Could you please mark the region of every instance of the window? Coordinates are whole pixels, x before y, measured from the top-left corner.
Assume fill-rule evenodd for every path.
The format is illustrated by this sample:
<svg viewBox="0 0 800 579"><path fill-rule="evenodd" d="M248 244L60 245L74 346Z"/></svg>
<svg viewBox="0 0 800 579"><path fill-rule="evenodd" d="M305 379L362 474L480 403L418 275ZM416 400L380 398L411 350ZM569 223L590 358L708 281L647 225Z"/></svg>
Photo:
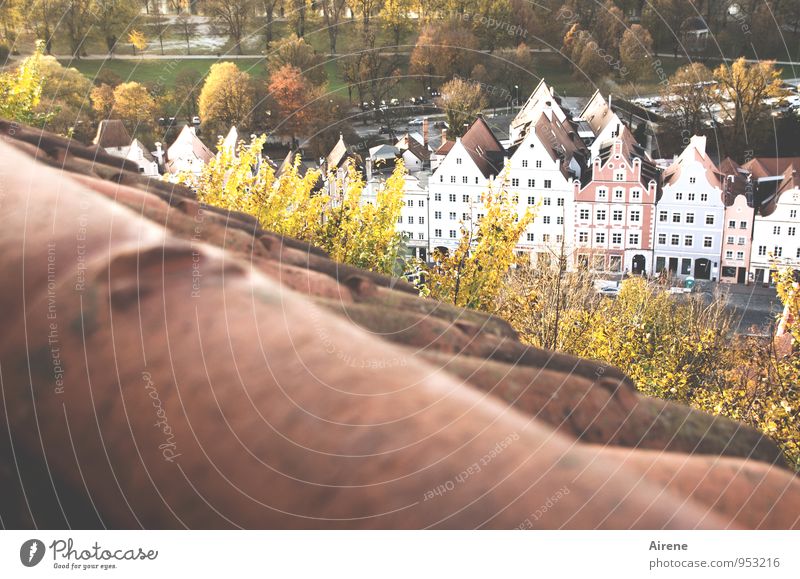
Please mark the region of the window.
<svg viewBox="0 0 800 579"><path fill-rule="evenodd" d="M641 191L637 189L635 189L631 191L631 198L635 200L639 200L641 197Z"/></svg>
<svg viewBox="0 0 800 579"><path fill-rule="evenodd" d="M620 209L614 209L612 213L612 220L616 222L621 222L623 219L623 211Z"/></svg>
<svg viewBox="0 0 800 579"><path fill-rule="evenodd" d="M622 233L612 233L611 239L612 243L618 245L622 243Z"/></svg>
<svg viewBox="0 0 800 579"><path fill-rule="evenodd" d="M606 199L607 195L607 190L603 188L601 188L597 190L597 198L601 200L602 200Z"/></svg>
<svg viewBox="0 0 800 579"><path fill-rule="evenodd" d="M630 214L630 222L635 223L636 223L640 222L641 216L641 212L638 210L632 210Z"/></svg>
<svg viewBox="0 0 800 579"><path fill-rule="evenodd" d="M479 177L476 176L475 179L475 184L478 184L479 182Z"/></svg>
<svg viewBox="0 0 800 579"><path fill-rule="evenodd" d="M773 251L773 255L776 257L782 257L782 247L780 246L775 246Z"/></svg>
<svg viewBox="0 0 800 579"><path fill-rule="evenodd" d="M623 200L624 196L624 190L620 189L615 189L614 194L614 199L617 200Z"/></svg>
<svg viewBox="0 0 800 579"><path fill-rule="evenodd" d="M668 218L668 215L666 211L660 211L659 214L659 221L662 222L666 222Z"/></svg>
<svg viewBox="0 0 800 579"><path fill-rule="evenodd" d="M683 198L683 193L681 192L676 192L675 196L676 200L682 200Z"/></svg>
<svg viewBox="0 0 800 579"><path fill-rule="evenodd" d="M726 259L732 259L733 257L733 251L731 250L727 250L725 255Z"/></svg>
<svg viewBox="0 0 800 579"><path fill-rule="evenodd" d="M420 207L424 207L425 203L424 200L418 200L418 206Z"/></svg>
<svg viewBox="0 0 800 579"><path fill-rule="evenodd" d="M589 236L588 232L584 231L580 231L578 235L578 240L580 243L584 243L588 242L588 238Z"/></svg>
<svg viewBox="0 0 800 579"><path fill-rule="evenodd" d="M540 160L536 160L535 164L536 168L541 168L542 166L542 161Z"/></svg>
<svg viewBox="0 0 800 579"><path fill-rule="evenodd" d="M792 209L791 211L790 209L790 218L794 219L795 218L797 217L797 211L796 209Z"/></svg>
<svg viewBox="0 0 800 579"><path fill-rule="evenodd" d="M745 245L746 240L745 237L739 237L737 241L737 244L740 245Z"/></svg>
<svg viewBox="0 0 800 579"><path fill-rule="evenodd" d="M639 234L633 233L629 235L629 239L628 241L629 245L635 246L639 245L639 238L640 238Z"/></svg>
<svg viewBox="0 0 800 579"><path fill-rule="evenodd" d="M736 223L735 220L730 220L728 223L728 227L731 228L735 228Z"/></svg>
<svg viewBox="0 0 800 579"><path fill-rule="evenodd" d="M418 232L418 239L420 240L424 240L424 233L420 232L419 234Z"/></svg>
<svg viewBox="0 0 800 579"><path fill-rule="evenodd" d="M456 183L456 176L454 175L453 174L450 178L450 182L452 183Z"/></svg>
<svg viewBox="0 0 800 579"><path fill-rule="evenodd" d="M398 216L397 221L398 224L402 224L403 222L403 218L402 216Z"/></svg>
<svg viewBox="0 0 800 579"><path fill-rule="evenodd" d="M726 243L731 244L735 243L734 242L734 237L732 236L728 236L726 239Z"/></svg>
<svg viewBox="0 0 800 579"><path fill-rule="evenodd" d="M705 221L706 225L713 225L715 221L714 215L712 214L707 214L705 218Z"/></svg>
<svg viewBox="0 0 800 579"><path fill-rule="evenodd" d="M420 216L419 219L419 223L420 225L424 225L425 223L425 218L424 216Z"/></svg>
<svg viewBox="0 0 800 579"><path fill-rule="evenodd" d="M709 236L705 236L703 240L703 244L704 248L711 248L713 245L713 238Z"/></svg>
<svg viewBox="0 0 800 579"><path fill-rule="evenodd" d="M787 233L789 236L793 236L796 235L796 227L792 226L787 228Z"/></svg>
<svg viewBox="0 0 800 579"><path fill-rule="evenodd" d="M747 225L747 221L740 221L739 226L740 229L747 229L748 223Z"/></svg>
<svg viewBox="0 0 800 579"><path fill-rule="evenodd" d="M462 221L466 221L470 220L470 215L467 213L462 213Z"/></svg>
<svg viewBox="0 0 800 579"><path fill-rule="evenodd" d="M452 220L456 220L456 212L450 212L449 215L449 219Z"/></svg>
<svg viewBox="0 0 800 579"><path fill-rule="evenodd" d="M469 194L465 194L463 195L462 196L462 202L467 203L471 202L470 201Z"/></svg>
<svg viewBox="0 0 800 579"><path fill-rule="evenodd" d="M681 262L681 273L685 275L691 274L691 270L692 260L687 258L683 258Z"/></svg>
<svg viewBox="0 0 800 579"><path fill-rule="evenodd" d="M588 220L590 217L590 213L589 209L583 209L583 208L579 210L579 218L582 220Z"/></svg>
<svg viewBox="0 0 800 579"><path fill-rule="evenodd" d="M625 180L625 171L623 170L616 170L614 174L614 181L620 182Z"/></svg>
<svg viewBox="0 0 800 579"><path fill-rule="evenodd" d="M513 187L518 187L519 185L519 178L512 178L512 183L511 183Z"/></svg>
<svg viewBox="0 0 800 579"><path fill-rule="evenodd" d="M551 217L546 215L547 216L543 216L543 223L546 224L550 224L551 222Z"/></svg>
<svg viewBox="0 0 800 579"><path fill-rule="evenodd" d="M435 219L441 219L442 217L442 212L440 211L435 211L434 213Z"/></svg>
<svg viewBox="0 0 800 579"><path fill-rule="evenodd" d="M450 202L456 202L456 194L452 193L448 196Z"/></svg>
<svg viewBox="0 0 800 579"><path fill-rule="evenodd" d="M442 200L442 196L441 193L435 193L434 195L435 201L440 201Z"/></svg>
<svg viewBox="0 0 800 579"><path fill-rule="evenodd" d="M737 255L737 260L743 260L744 258L744 252L740 251L738 251L736 255Z"/></svg>
<svg viewBox="0 0 800 579"><path fill-rule="evenodd" d="M552 187L552 183L551 180L546 180L548 179L544 180L544 188L547 189L551 188Z"/></svg>
<svg viewBox="0 0 800 579"><path fill-rule="evenodd" d="M684 246L689 247L693 246L693 236L691 235L685 235L684 238Z"/></svg>
<svg viewBox="0 0 800 579"><path fill-rule="evenodd" d="M666 244L666 234L662 234L664 233L658 235L658 244L662 245Z"/></svg>
<svg viewBox="0 0 800 579"><path fill-rule="evenodd" d="M598 244L604 244L605 242L605 233L603 232L597 232L595 236L595 242Z"/></svg>
<svg viewBox="0 0 800 579"><path fill-rule="evenodd" d="M691 184L695 184L696 182L696 178L694 177L690 177L689 179L689 183Z"/></svg>
<svg viewBox="0 0 800 579"><path fill-rule="evenodd" d="M707 202L708 200L708 194L706 193L701 193L700 198L701 202Z"/></svg>
<svg viewBox="0 0 800 579"><path fill-rule="evenodd" d="M781 227L779 226L774 226L773 229L773 234L775 235L779 235L781 230Z"/></svg>
<svg viewBox="0 0 800 579"><path fill-rule="evenodd" d="M527 233L527 241L532 242L533 242L535 238L535 234L533 233Z"/></svg>
<svg viewBox="0 0 800 579"><path fill-rule="evenodd" d="M542 240L544 243L548 243L550 240L550 234L543 234L542 236Z"/></svg>
<svg viewBox="0 0 800 579"><path fill-rule="evenodd" d="M535 179L528 179L527 184L528 182L528 187L535 187Z"/></svg>
<svg viewBox="0 0 800 579"><path fill-rule="evenodd" d="M693 224L694 222L694 213L687 213L685 218L685 222L688 224Z"/></svg>
<svg viewBox="0 0 800 579"><path fill-rule="evenodd" d="M528 166L528 161L529 160L526 159L522 160L522 166L523 168L527 168Z"/></svg>
<svg viewBox="0 0 800 579"><path fill-rule="evenodd" d="M609 268L611 272L617 272L621 271L621 256L617 255L615 256L613 255L609 257Z"/></svg>
<svg viewBox="0 0 800 579"><path fill-rule="evenodd" d="M527 204L530 205L534 205L535 203L535 197L533 196L528 196L527 199Z"/></svg>
<svg viewBox="0 0 800 579"><path fill-rule="evenodd" d="M681 219L681 217L680 213L673 213L672 216L672 222L675 223L680 223Z"/></svg>
<svg viewBox="0 0 800 579"><path fill-rule="evenodd" d="M409 216L408 219L408 224L414 224L414 218L413 216Z"/></svg>
<svg viewBox="0 0 800 579"><path fill-rule="evenodd" d="M462 158L458 157L456 159L456 163L457 165L461 165L462 163Z"/></svg>
<svg viewBox="0 0 800 579"><path fill-rule="evenodd" d="M564 224L564 217L562 216L558 216L557 219L557 224L562 225Z"/></svg>
<svg viewBox="0 0 800 579"><path fill-rule="evenodd" d="M551 199L550 197L547 197L543 198L543 205L548 206L552 205L551 204Z"/></svg>
<svg viewBox="0 0 800 579"><path fill-rule="evenodd" d="M435 237L442 237L442 230L440 229L435 229L434 231Z"/></svg>
<svg viewBox="0 0 800 579"><path fill-rule="evenodd" d="M556 236L556 241L557 243L561 243L563 239L563 236L559 234L557 235Z"/></svg>
<svg viewBox="0 0 800 579"><path fill-rule="evenodd" d="M462 182L463 184L467 184L468 182L468 177L466 176L462 176Z"/></svg>
<svg viewBox="0 0 800 579"><path fill-rule="evenodd" d="M413 200L410 199L406 201L406 205L409 207L413 207Z"/></svg>
<svg viewBox="0 0 800 579"><path fill-rule="evenodd" d="M796 258L800 259L800 248L798 248L796 252Z"/></svg>
<svg viewBox="0 0 800 579"><path fill-rule="evenodd" d="M598 209L596 213L596 219L599 221L605 221L606 219L606 210L602 209Z"/></svg>
<svg viewBox="0 0 800 579"><path fill-rule="evenodd" d="M456 238L456 230L450 230L449 233L449 237L452 238Z"/></svg>
<svg viewBox="0 0 800 579"><path fill-rule="evenodd" d="M485 215L482 213L478 213L477 216L477 221L479 221L483 219Z"/></svg>
<svg viewBox="0 0 800 579"><path fill-rule="evenodd" d="M671 245L676 246L678 246L679 245L680 237L678 234L673 234L671 237Z"/></svg>
<svg viewBox="0 0 800 579"><path fill-rule="evenodd" d="M565 202L564 198L557 198L557 206L562 207L564 206Z"/></svg>
<svg viewBox="0 0 800 579"><path fill-rule="evenodd" d="M762 245L758 247L758 255L761 256L765 256L767 253L767 247Z"/></svg>
<svg viewBox="0 0 800 579"><path fill-rule="evenodd" d="M690 192L689 194L688 192L688 201L695 201L695 193Z"/></svg>
<svg viewBox="0 0 800 579"><path fill-rule="evenodd" d="M440 176L440 182L443 182L443 177L445 176L441 175Z"/></svg>

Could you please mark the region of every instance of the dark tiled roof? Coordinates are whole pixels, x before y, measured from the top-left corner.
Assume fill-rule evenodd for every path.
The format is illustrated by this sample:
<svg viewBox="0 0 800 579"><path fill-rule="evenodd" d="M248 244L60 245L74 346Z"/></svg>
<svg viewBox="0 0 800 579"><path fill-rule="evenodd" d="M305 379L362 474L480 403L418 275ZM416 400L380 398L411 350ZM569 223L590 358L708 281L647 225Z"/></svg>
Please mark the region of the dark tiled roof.
<svg viewBox="0 0 800 579"><path fill-rule="evenodd" d="M461 142L483 175L487 178L493 175L497 175L502 171L505 154L505 150L481 114L470 126L461 138Z"/></svg>
<svg viewBox="0 0 800 579"><path fill-rule="evenodd" d="M93 144L105 149L110 148L128 147L131 142L131 138L122 121L117 119L100 120L95 138L93 140Z"/></svg>
<svg viewBox="0 0 800 579"><path fill-rule="evenodd" d="M614 149L615 142L622 143L621 154L631 167L633 164L633 160L637 158L641 160L641 177L640 182L646 189L651 181L655 181L657 188L657 198L660 197L661 181L661 171L650 158L643 147L638 143L633 135L627 127L623 127L621 134L617 139L608 141L601 144L599 151L599 156L603 165L604 165Z"/></svg>
<svg viewBox="0 0 800 579"><path fill-rule="evenodd" d="M409 134L405 134L400 140L398 144L401 151L407 150L423 162L426 162L430 160L430 150Z"/></svg>
<svg viewBox="0 0 800 579"><path fill-rule="evenodd" d="M783 528L798 524L800 482L780 465L780 454L772 441L737 423L638 394L623 373L603 364L524 346L503 319L419 297L407 283L337 263L311 245L262 230L252 216L201 205L189 189L140 176L132 164L67 140L0 122L0 151L16 170L5 176L0 216L0 273L6 281L0 294L5 330L0 341L4 410L0 415L0 517L5 527L214 528L324 528L517 527L566 484L570 492L534 523L541 528ZM54 352L67 371L54 374ZM464 469L487 458L465 479Z"/></svg>

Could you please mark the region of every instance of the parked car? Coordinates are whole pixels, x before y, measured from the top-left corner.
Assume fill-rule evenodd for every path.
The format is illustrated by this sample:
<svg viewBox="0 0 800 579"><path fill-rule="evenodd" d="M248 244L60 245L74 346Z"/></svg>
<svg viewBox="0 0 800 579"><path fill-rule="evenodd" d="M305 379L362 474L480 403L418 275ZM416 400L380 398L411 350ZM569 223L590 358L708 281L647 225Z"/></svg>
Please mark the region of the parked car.
<svg viewBox="0 0 800 579"><path fill-rule="evenodd" d="M191 121L193 125L199 125L201 124L201 120L199 116L196 116L192 117Z"/></svg>
<svg viewBox="0 0 800 579"><path fill-rule="evenodd" d="M392 134L391 133L391 131L389 127L387 126L381 126L379 130L379 134L384 135Z"/></svg>
<svg viewBox="0 0 800 579"><path fill-rule="evenodd" d="M440 128L438 129L444 128L448 128L448 126L449 126L447 122L443 120L439 120L434 123L434 128Z"/></svg>
<svg viewBox="0 0 800 579"><path fill-rule="evenodd" d="M423 119L418 117L413 119L408 122L408 126L421 126L423 123Z"/></svg>
<svg viewBox="0 0 800 579"><path fill-rule="evenodd" d="M399 106L401 103L399 99L397 98L391 98L389 102L390 106Z"/></svg>

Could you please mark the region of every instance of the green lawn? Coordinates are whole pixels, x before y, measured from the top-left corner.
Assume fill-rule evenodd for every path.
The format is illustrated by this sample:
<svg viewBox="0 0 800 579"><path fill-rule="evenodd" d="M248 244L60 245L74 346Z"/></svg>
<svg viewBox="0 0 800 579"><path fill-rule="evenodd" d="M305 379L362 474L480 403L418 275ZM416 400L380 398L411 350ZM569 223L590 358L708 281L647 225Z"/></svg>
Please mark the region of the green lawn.
<svg viewBox="0 0 800 579"><path fill-rule="evenodd" d="M104 71L112 73L127 81L134 81L144 83L161 83L168 87L172 85L175 77L182 70L192 70L205 75L213 64L227 59L187 59L161 60L144 58L139 60L84 60L62 61L63 65L74 67L89 78L93 79ZM233 60L241 69L246 71L258 78L266 78L266 67L263 59L249 59L245 60Z"/></svg>

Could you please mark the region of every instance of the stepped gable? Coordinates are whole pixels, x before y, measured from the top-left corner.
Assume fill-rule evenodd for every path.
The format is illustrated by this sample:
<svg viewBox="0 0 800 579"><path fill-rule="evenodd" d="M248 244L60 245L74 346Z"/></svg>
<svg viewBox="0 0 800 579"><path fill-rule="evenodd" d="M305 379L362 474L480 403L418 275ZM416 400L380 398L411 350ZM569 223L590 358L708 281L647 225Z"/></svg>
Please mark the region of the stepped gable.
<svg viewBox="0 0 800 579"><path fill-rule="evenodd" d="M0 339L3 388L0 434L0 518L9 528L238 528L511 528L521 526L560 489L562 496L533 526L544 528L788 528L800 525L800 482L782 466L774 443L743 425L638 394L622 372L604 364L525 346L503 319L418 297L407 283L334 262L313 246L262 230L251 216L200 205L190 190L121 170L120 160L47 133L0 122L4 183L0 204L0 274L6 280L0 298L6 329Z"/></svg>

